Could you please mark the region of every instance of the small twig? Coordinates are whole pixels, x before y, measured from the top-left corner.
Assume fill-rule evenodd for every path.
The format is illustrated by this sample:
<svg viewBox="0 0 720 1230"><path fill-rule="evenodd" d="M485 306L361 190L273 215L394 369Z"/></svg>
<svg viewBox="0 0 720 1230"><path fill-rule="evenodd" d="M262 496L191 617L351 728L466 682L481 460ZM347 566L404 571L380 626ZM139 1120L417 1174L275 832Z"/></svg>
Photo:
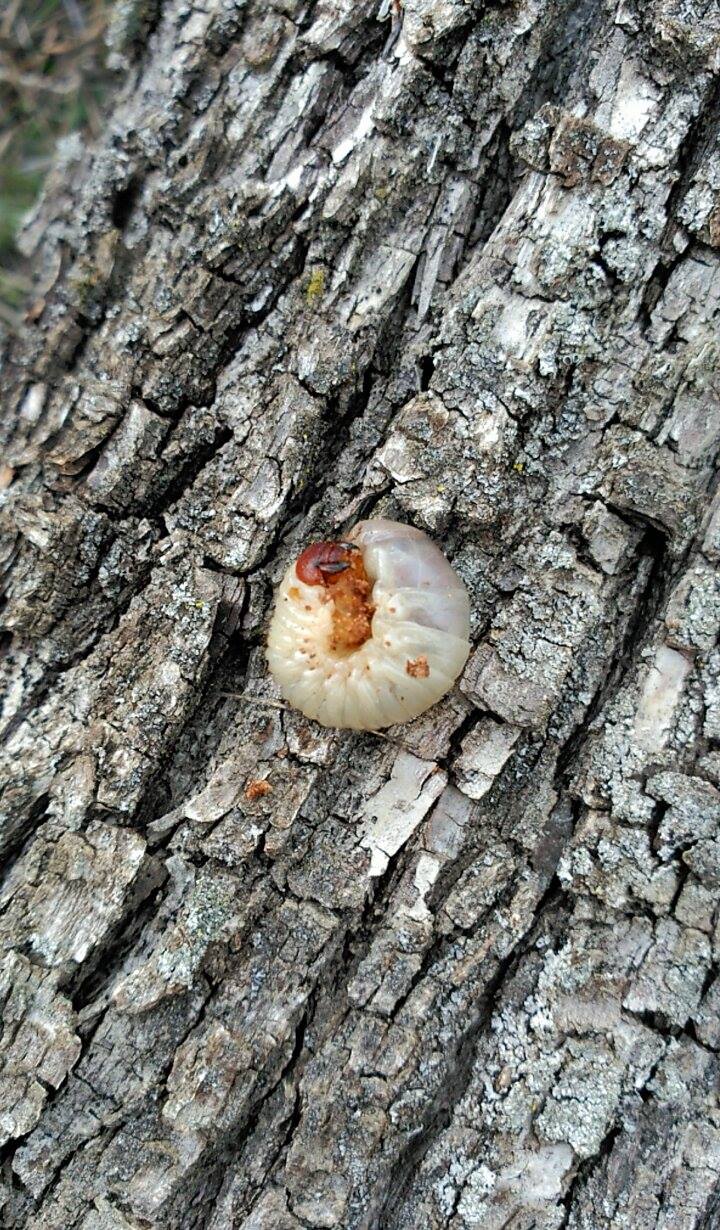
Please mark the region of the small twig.
<svg viewBox="0 0 720 1230"><path fill-rule="evenodd" d="M79 83L77 76L71 79L63 81L55 81L27 73L17 72L0 67L0 82L4 82L16 88L23 88L65 96L77 90Z"/></svg>
<svg viewBox="0 0 720 1230"><path fill-rule="evenodd" d="M18 16L14 26L14 33L15 39L20 45L24 49L28 50L32 48L33 44L32 34L28 23L21 12Z"/></svg>
<svg viewBox="0 0 720 1230"><path fill-rule="evenodd" d="M288 710L289 706L281 702L263 698L259 698L248 693L226 692L220 692L219 696L246 700L251 704L263 707L269 707L284 710Z"/></svg>
<svg viewBox="0 0 720 1230"><path fill-rule="evenodd" d="M6 12L3 16L0 25L0 33L5 39L9 38L12 26L17 16L22 0L12 0Z"/></svg>
<svg viewBox="0 0 720 1230"><path fill-rule="evenodd" d="M63 0L63 6L67 14L69 22L76 31L83 31L87 25L83 14L76 0Z"/></svg>
<svg viewBox="0 0 720 1230"><path fill-rule="evenodd" d="M431 758L423 757L416 749L396 738L389 736L378 730L362 731L361 733L374 736L411 755L428 763L438 764Z"/></svg>
<svg viewBox="0 0 720 1230"><path fill-rule="evenodd" d="M289 711L292 707L276 700L257 697L247 693L223 691L218 694L219 696L246 700L248 703L263 707L275 708L284 711ZM391 737L379 730L369 730L365 731L354 731L353 733L373 736L414 755L420 756L415 750L398 739Z"/></svg>
<svg viewBox="0 0 720 1230"><path fill-rule="evenodd" d="M72 39L60 36L52 43L48 45L43 49L46 55L58 56L72 54L76 54L99 40L107 25L106 19L102 18Z"/></svg>

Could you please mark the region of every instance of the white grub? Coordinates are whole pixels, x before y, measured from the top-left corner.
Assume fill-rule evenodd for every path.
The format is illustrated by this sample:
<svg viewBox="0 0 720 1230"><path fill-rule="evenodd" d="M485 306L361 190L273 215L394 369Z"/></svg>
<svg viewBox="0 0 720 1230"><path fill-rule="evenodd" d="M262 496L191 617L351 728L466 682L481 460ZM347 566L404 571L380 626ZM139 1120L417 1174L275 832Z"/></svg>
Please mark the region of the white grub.
<svg viewBox="0 0 720 1230"><path fill-rule="evenodd" d="M383 519L358 522L346 540L359 550L371 589L372 614L369 637L353 649L337 647L333 623L334 603L332 584L306 583L298 575L294 562L280 585L269 630L267 656L270 669L285 699L307 716L328 727L373 730L411 720L437 702L450 689L465 664L469 651L469 599L464 585L435 543L414 527Z"/></svg>

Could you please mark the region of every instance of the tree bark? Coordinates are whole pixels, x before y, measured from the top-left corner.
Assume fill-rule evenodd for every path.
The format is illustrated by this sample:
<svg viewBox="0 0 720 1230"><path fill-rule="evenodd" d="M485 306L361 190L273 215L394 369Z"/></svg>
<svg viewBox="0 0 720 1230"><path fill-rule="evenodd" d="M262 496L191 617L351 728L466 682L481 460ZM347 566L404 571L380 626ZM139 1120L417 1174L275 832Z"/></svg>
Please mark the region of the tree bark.
<svg viewBox="0 0 720 1230"><path fill-rule="evenodd" d="M115 8L112 57L126 75L99 146L68 141L24 238L39 284L24 335L4 343L6 606L0 1086L3 1225L41 1230L295 1230L306 1227L388 1230L709 1230L720 1225L718 1073L720 818L718 394L720 10L705 0L561 0L248 3L126 0ZM337 534L368 514L410 520L440 541L472 592L474 650L456 692L416 722L379 736L326 730L279 706L262 654L273 586L305 543Z"/></svg>

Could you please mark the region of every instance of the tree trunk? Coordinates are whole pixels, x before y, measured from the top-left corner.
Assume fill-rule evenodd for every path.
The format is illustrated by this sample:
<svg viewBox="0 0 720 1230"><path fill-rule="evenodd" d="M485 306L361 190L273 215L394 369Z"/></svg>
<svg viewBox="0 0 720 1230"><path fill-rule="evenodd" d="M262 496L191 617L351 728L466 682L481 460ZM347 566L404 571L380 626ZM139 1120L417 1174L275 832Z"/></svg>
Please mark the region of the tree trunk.
<svg viewBox="0 0 720 1230"><path fill-rule="evenodd" d="M709 1230L720 1225L718 890L720 879L719 501L715 497L720 290L719 9L705 0L477 0L276 0L269 4L127 0L115 7L113 58L126 77L99 148L68 142L24 239L39 281L25 334L5 344L6 638L0 1080L3 1225L48 1230L372 1228L376 1230ZM370 514L412 521L439 541L472 591L474 651L457 689L433 711L385 736L325 730L278 705L262 651L273 586L301 547Z"/></svg>

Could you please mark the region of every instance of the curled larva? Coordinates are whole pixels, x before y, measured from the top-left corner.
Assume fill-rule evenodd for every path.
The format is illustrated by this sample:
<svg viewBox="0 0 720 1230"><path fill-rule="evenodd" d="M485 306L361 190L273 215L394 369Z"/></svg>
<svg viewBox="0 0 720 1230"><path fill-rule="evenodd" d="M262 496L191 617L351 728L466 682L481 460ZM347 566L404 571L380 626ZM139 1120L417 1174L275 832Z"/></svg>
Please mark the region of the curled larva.
<svg viewBox="0 0 720 1230"><path fill-rule="evenodd" d="M289 703L325 726L371 730L411 720L439 700L450 688L466 662L469 651L469 602L465 586L437 546L425 534L410 526L383 519L358 522L344 542L320 542L308 547L288 570L279 588L268 635L267 658L272 674Z"/></svg>

